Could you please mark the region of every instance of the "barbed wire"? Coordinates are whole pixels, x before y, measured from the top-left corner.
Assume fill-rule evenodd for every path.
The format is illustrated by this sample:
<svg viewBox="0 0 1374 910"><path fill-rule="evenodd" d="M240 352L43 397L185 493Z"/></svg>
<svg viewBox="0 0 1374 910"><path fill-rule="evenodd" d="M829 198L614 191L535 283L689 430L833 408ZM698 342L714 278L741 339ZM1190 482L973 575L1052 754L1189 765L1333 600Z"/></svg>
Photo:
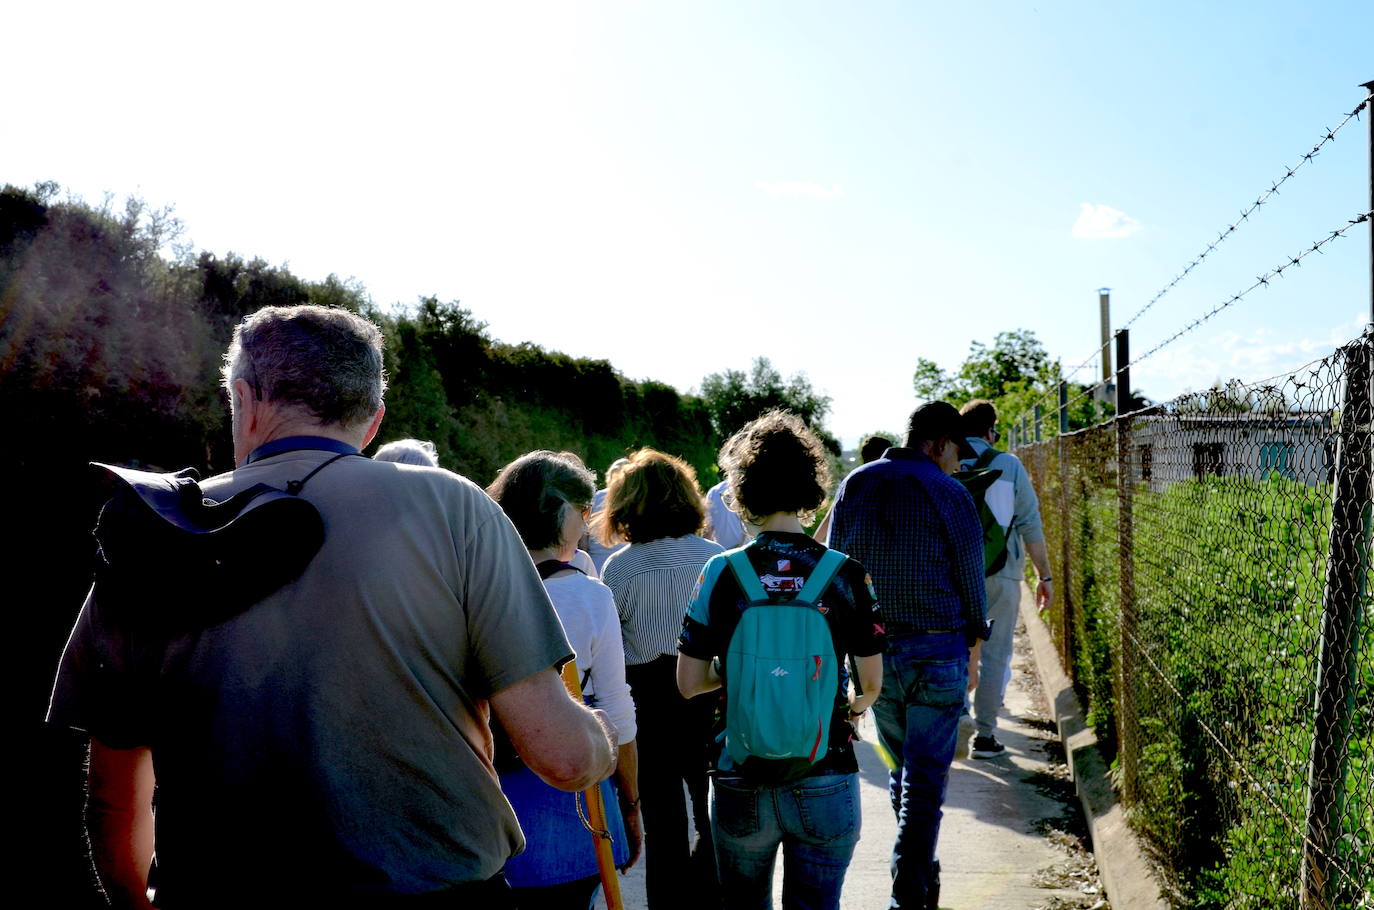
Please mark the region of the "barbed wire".
<svg viewBox="0 0 1374 910"><path fill-rule="evenodd" d="M1184 335L1192 331L1260 287L1267 287L1272 279L1282 277L1286 270L1300 265L1302 260L1313 253L1320 252L1323 246L1343 236L1350 230L1374 217L1374 212L1365 212L1348 221L1345 226L1331 232L1324 238L1316 242L1274 269L1260 275L1252 285L1216 306L1143 354L1133 359L1127 368L1135 366ZM1119 364L1113 375L1119 375L1122 370Z"/></svg>
<svg viewBox="0 0 1374 910"><path fill-rule="evenodd" d="M1290 179L1306 164L1318 155L1325 145L1334 141L1338 132L1369 107L1374 96L1373 91L1335 126L1327 129L1311 150L1306 153L1265 191L1248 207L1242 211L1236 222L1230 225L1172 280L1120 327L1128 328L1200 264L1245 221L1278 193L1280 187ZM1191 331L1259 286L1268 284L1268 279L1281 276L1284 270L1298 264L1309 253L1319 251L1321 246L1371 217L1371 213L1366 213L1312 246L1283 265L1259 277L1256 284L1219 305L1134 361L1138 363L1184 334ZM1083 369L1106 355L1110 341L1102 344L1080 363L1066 373L1060 370L1060 382L1068 382ZM1102 383L1094 383L1065 404L1066 409L1095 393ZM1055 396L1049 390L1031 405L1047 406ZM1119 364L1112 375L1117 376L1121 371ZM1046 412L1058 409L1047 407ZM1019 420L1027 415L1023 411Z"/></svg>
<svg viewBox="0 0 1374 910"><path fill-rule="evenodd" d="M1082 369L1092 363L1101 356L1111 343L1111 340L1104 342L1087 358L1081 363L1066 374L1061 374L1061 381L1068 381Z"/></svg>
<svg viewBox="0 0 1374 910"><path fill-rule="evenodd" d="M1091 364L1100 357L1105 355L1112 342L1109 340L1104 342L1086 359L1067 373L1060 371L1059 382L1066 383L1083 368ZM1053 399L1054 394L1048 391L1032 403L1032 411L1035 405L1045 406ZM1100 383L1087 387L1094 390ZM1079 395L1074 401L1080 400L1084 395ZM1023 411L1019 416L1025 416Z"/></svg>
<svg viewBox="0 0 1374 910"><path fill-rule="evenodd" d="M1241 211L1239 218L1224 230L1191 262L1171 281L1157 293L1134 315L1120 327L1128 328L1198 266L1245 221L1278 193L1280 187L1291 178L1306 164L1318 155L1323 146L1335 140L1336 134L1353 119L1358 119L1359 114L1370 104L1371 95L1367 97L1335 127L1327 129L1322 137L1295 165L1288 167L1282 177L1271 183L1271 187L1259 195L1254 202Z"/></svg>
<svg viewBox="0 0 1374 910"><path fill-rule="evenodd" d="M1260 287L1267 287L1270 281L1283 275L1285 271L1301 264L1302 260L1313 253L1321 252L1321 248L1332 241L1341 237L1356 226L1374 218L1374 212L1365 212L1348 221L1345 226L1333 231L1274 269L1260 275L1251 286L1227 299L1127 364L1126 369L1136 366L1160 350L1198 327ZM1088 387L1065 403L1066 410L1086 398L1092 396L1102 384L1098 383ZM1118 364L1112 373L1114 379L1119 377L1124 369ZM1048 393L1034 402L1042 405L1051 398ZM1026 416L1024 411L1019 417Z"/></svg>

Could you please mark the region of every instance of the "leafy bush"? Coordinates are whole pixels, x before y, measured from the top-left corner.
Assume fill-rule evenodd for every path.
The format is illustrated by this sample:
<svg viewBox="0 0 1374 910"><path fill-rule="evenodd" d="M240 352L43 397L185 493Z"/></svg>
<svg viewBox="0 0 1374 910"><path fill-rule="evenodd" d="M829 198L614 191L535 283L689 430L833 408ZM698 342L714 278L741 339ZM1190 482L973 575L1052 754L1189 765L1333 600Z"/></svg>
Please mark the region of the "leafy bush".
<svg viewBox="0 0 1374 910"><path fill-rule="evenodd" d="M1264 481L1233 476L1186 480L1152 490L1142 482L1132 492L1133 610L1123 617L1120 600L1120 536L1113 429L1099 428L1037 447L1027 458L1038 488L1054 491L1042 504L1064 512L1045 523L1052 557L1068 552L1071 614L1052 623L1061 639L1067 629L1072 643L1072 673L1092 724L1108 750L1119 747L1117 781L1127 784L1127 815L1155 857L1166 891L1178 906L1194 908L1296 908L1302 876L1324 586L1331 517L1330 490L1272 475ZM1374 626L1367 621L1373 609L1368 581L1358 654L1352 669L1351 720L1346 741L1345 798L1330 874L1345 884L1340 906L1356 907L1374 876Z"/></svg>

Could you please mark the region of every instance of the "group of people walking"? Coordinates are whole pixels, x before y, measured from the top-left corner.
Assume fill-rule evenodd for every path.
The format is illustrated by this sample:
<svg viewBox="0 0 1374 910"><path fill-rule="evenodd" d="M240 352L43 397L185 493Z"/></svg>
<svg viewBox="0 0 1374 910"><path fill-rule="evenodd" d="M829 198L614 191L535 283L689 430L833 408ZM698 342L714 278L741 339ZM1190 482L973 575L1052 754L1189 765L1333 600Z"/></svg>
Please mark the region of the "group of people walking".
<svg viewBox="0 0 1374 910"><path fill-rule="evenodd" d="M609 658L626 661L642 749L652 758L627 775L624 744L616 780L627 819L641 802L653 840L646 883L650 908L677 906L689 892L692 906L768 907L777 852L784 853L784 906L835 907L860 831L855 722L882 697L876 728L883 750L901 760L891 779L891 800L900 822L893 863L894 907L935 907L939 892L938 829L950 761L957 757L993 758L1006 748L995 737L996 719L1009 678L1012 641L1025 549L1039 568L1037 598L1046 600L1050 578L1033 490L1019 461L996 451L996 412L987 401L974 401L961 414L942 402L923 407L913 415L905 448L871 436L859 452L867 469L846 480L814 538L806 530L829 497L830 461L814 434L794 415L772 411L747 425L720 450L721 481L702 498L691 466L648 448L615 463L597 500L595 527L565 522L559 559L573 560L580 533L606 553L603 614L619 614L623 648ZM828 552L861 553L884 583L881 601L863 563L847 555L814 602L829 627L838 673L825 748L799 771L774 761L734 762L727 745L730 710L748 709L737 699L722 698L724 660L751 596L721 547L739 548L766 597L801 591ZM572 453L535 452L507 466L489 490L530 544L525 525L531 509L511 502L509 478L535 465L584 477L576 491L554 491L551 478L530 490L544 490L550 528L559 509L587 518L592 506L592 476ZM598 882L585 860L578 901L543 904L522 884L527 869L549 878L570 875L532 842L507 868L521 907L586 906ZM965 507L966 489L946 478L999 463L979 488L1010 552L987 560L980 518ZM578 654L604 661L607 649L585 650L574 630L584 621L566 611L552 585L551 595ZM512 796L528 839L547 824ZM575 839L580 825L563 797L559 834ZM594 567L559 571L593 588ZM628 829L627 854L638 855L642 836L637 826ZM544 886L564 902L566 885ZM699 841L687 842L689 815ZM883 651L891 657L884 688ZM970 607L982 601L985 622Z"/></svg>
<svg viewBox="0 0 1374 910"><path fill-rule="evenodd" d="M830 456L797 416L770 411L739 430L720 450L721 483L704 496L688 463L644 448L609 466L604 489L575 453L535 450L506 465L484 491L438 467L433 445L404 439L357 460L383 419L380 335L365 319L333 309L297 307L260 310L239 327L225 362L238 469L202 485L207 498L248 502L264 488L308 501L320 515L324 542L295 572L216 622L170 633L141 622L127 594L155 578L92 589L62 660L49 718L89 732L92 854L106 891L129 907L285 906L307 900L341 906L589 908L601 881L580 791L599 788L615 863L623 872L645 855L648 907L770 907L774 863L781 848L785 907L835 908L861 829L854 722L872 708L881 744L896 761L889 788L898 823L891 907L930 908L939 897L936 844L949 765L969 735L976 755L996 755L995 718L1006 680L1024 550L1041 576L1036 599L1048 603L1049 570L1030 484L1005 452L983 459L1007 486L985 498L1014 544L989 579L978 509L955 475L997 439L986 401L960 412L940 401L915 410L903 446L883 446L840 483L819 539L806 533L831 491ZM119 575L118 548L109 547L104 577ZM961 719L976 679L972 727ZM196 529L212 546L222 526Z"/></svg>

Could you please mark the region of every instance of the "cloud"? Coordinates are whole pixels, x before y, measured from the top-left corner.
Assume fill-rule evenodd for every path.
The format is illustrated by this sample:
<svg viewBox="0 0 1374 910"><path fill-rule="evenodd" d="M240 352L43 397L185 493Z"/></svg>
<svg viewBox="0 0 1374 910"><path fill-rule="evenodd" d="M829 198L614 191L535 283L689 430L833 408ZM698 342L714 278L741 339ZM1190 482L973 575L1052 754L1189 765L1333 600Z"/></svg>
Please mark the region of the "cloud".
<svg viewBox="0 0 1374 910"><path fill-rule="evenodd" d="M1206 389L1218 381L1224 383L1233 379L1246 383L1254 383L1291 373L1316 360L1328 357L1339 347L1358 337L1368 321L1367 315L1356 313L1350 321L1331 327L1325 335L1318 333L1302 338L1285 340L1275 329L1260 327L1245 333L1230 331L1165 347L1133 370L1132 385L1158 400L1166 400L1184 392Z"/></svg>
<svg viewBox="0 0 1374 910"><path fill-rule="evenodd" d="M828 187L820 184L800 181L758 181L756 186L770 195L795 197L800 196L821 200L830 200L842 198L844 194L842 186L838 184L834 184Z"/></svg>
<svg viewBox="0 0 1374 910"><path fill-rule="evenodd" d="M1077 238L1090 238L1095 239L1128 237L1141 229L1142 225L1140 221L1122 212L1104 204L1081 203L1079 216L1072 229L1072 235Z"/></svg>

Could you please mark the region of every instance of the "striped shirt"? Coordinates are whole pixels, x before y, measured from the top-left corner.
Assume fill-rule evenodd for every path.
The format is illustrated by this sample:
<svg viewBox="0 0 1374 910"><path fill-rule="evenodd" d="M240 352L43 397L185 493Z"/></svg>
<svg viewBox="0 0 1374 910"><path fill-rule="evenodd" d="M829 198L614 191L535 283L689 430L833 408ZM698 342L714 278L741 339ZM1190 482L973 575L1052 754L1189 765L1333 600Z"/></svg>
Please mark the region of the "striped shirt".
<svg viewBox="0 0 1374 910"><path fill-rule="evenodd" d="M685 613L703 567L710 557L724 551L717 543L695 535L673 538L662 538L645 543L634 543L612 554L603 566L602 580L613 592L619 616L627 666L644 664L664 655L675 655Z"/></svg>
<svg viewBox="0 0 1374 910"><path fill-rule="evenodd" d="M832 512L829 545L860 561L872 576L888 634L904 632L965 631L971 638L985 638L985 590L981 525L971 497L959 482L947 476L930 458L916 450L894 446L882 458L856 469L842 481Z"/></svg>

